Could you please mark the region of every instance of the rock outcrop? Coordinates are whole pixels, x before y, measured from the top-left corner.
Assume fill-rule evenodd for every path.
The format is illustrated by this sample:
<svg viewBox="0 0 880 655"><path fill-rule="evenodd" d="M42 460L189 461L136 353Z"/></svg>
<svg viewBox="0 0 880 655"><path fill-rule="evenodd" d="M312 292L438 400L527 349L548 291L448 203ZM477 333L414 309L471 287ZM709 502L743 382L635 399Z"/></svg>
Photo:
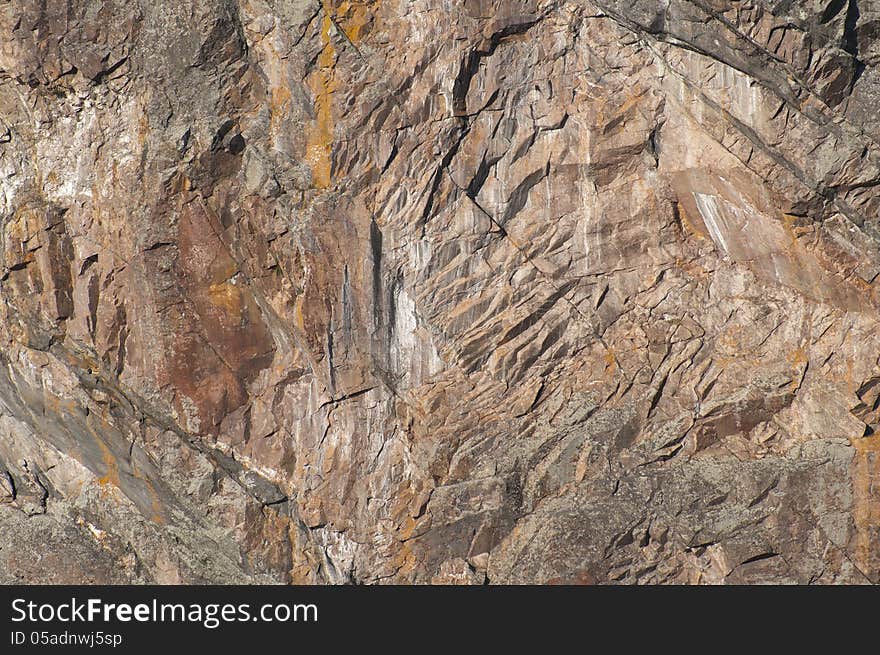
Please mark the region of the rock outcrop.
<svg viewBox="0 0 880 655"><path fill-rule="evenodd" d="M880 6L865 0L17 0L0 8L0 582L313 583L878 583L880 572Z"/></svg>

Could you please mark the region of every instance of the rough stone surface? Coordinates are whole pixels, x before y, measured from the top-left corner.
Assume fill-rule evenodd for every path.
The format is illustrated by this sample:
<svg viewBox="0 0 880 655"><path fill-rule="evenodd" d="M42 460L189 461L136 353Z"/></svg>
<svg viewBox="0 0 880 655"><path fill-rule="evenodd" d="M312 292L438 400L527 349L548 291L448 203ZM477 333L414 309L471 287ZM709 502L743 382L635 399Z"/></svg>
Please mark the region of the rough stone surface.
<svg viewBox="0 0 880 655"><path fill-rule="evenodd" d="M880 6L867 0L16 0L0 6L0 582L271 583L878 583L880 570Z"/></svg>

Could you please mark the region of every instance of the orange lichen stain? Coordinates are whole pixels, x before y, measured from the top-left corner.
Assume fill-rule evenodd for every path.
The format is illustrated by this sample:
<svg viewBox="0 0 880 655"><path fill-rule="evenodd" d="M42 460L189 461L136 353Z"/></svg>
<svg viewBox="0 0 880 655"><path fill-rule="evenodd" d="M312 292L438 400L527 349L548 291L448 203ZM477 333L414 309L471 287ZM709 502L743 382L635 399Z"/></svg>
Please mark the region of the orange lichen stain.
<svg viewBox="0 0 880 655"><path fill-rule="evenodd" d="M365 27L369 25L372 19L376 5L378 5L377 1L368 2L353 0L355 1L344 0L337 8L335 14L347 37L355 44L361 37Z"/></svg>
<svg viewBox="0 0 880 655"><path fill-rule="evenodd" d="M682 227L687 233L701 240L706 240L706 236L704 232L698 228L680 202L676 202L676 209L679 220Z"/></svg>
<svg viewBox="0 0 880 655"><path fill-rule="evenodd" d="M361 2L346 0L334 8L332 0L322 0L322 15L320 32L322 49L317 62L317 69L309 76L308 84L314 95L314 107L315 117L307 134L306 159L312 170L312 187L322 189L329 187L332 181L332 151L334 136L333 97L339 86L336 71L337 52L333 42L331 32L338 25L352 43L356 43L362 36L364 29L372 22L374 9L378 2Z"/></svg>
<svg viewBox="0 0 880 655"><path fill-rule="evenodd" d="M97 480L98 484L104 487L111 485L117 488L120 488L119 469L116 458L105 443L99 439L95 440L102 453L102 459L106 467L105 475Z"/></svg>
<svg viewBox="0 0 880 655"><path fill-rule="evenodd" d="M416 519L408 516L404 518L403 522L398 529L398 536L404 541L411 539L421 527L423 530L425 526L425 521Z"/></svg>
<svg viewBox="0 0 880 655"><path fill-rule="evenodd" d="M795 367L799 367L809 362L809 357L806 351L802 348L798 348L787 356L787 360Z"/></svg>
<svg viewBox="0 0 880 655"><path fill-rule="evenodd" d="M712 272L708 270L695 261L684 259L680 257L675 257L675 265L694 279L703 280L708 280Z"/></svg>
<svg viewBox="0 0 880 655"><path fill-rule="evenodd" d="M207 296L211 304L229 314L240 315L244 305L243 293L235 280L239 270L234 261L230 260L225 262L213 263L209 278L210 282L207 287Z"/></svg>
<svg viewBox="0 0 880 655"><path fill-rule="evenodd" d="M332 149L334 133L334 126L332 108L334 94L338 87L335 68L336 60L336 50L331 39L331 31L333 27L332 8L329 0L322 0L323 14L321 28L322 49L318 58L317 69L309 78L309 84L315 96L314 104L315 118L307 136L306 159L312 169L312 186L320 190L330 186L332 175Z"/></svg>
<svg viewBox="0 0 880 655"><path fill-rule="evenodd" d="M208 294L209 298L212 304L225 310L231 314L239 314L243 306L242 293L238 286L229 281L209 285Z"/></svg>
<svg viewBox="0 0 880 655"><path fill-rule="evenodd" d="M798 235L796 231L795 224L797 217L783 212L781 221L783 229L790 241L790 245L793 246L797 245L797 241Z"/></svg>
<svg viewBox="0 0 880 655"><path fill-rule="evenodd" d="M860 570L868 574L875 574L880 568L880 504L877 500L880 489L880 433L851 441L856 453L851 463L852 468L855 536L855 544L854 561Z"/></svg>
<svg viewBox="0 0 880 655"><path fill-rule="evenodd" d="M305 324L303 312L303 296L299 296L296 300L294 306L294 318L296 326L301 330L305 328Z"/></svg>
<svg viewBox="0 0 880 655"><path fill-rule="evenodd" d="M857 290L870 296L875 286L868 282L857 275L853 275L846 279L851 284L857 288Z"/></svg>
<svg viewBox="0 0 880 655"><path fill-rule="evenodd" d="M391 564L399 574L411 571L415 568L418 563L418 559L412 548L412 541L402 541L399 549L394 554L391 560Z"/></svg>
<svg viewBox="0 0 880 655"><path fill-rule="evenodd" d="M617 363L616 354L613 348L608 348L606 352L603 357L605 364L605 372L609 375L614 375L617 369Z"/></svg>

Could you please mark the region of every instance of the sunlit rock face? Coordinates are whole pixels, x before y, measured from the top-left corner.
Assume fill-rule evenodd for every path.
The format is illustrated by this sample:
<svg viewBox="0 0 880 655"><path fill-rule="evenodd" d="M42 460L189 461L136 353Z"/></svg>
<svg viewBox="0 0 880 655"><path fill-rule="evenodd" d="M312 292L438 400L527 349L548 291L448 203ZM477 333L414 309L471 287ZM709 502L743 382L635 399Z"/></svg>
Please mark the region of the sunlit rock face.
<svg viewBox="0 0 880 655"><path fill-rule="evenodd" d="M515 583L880 583L880 8L866 0L163 0L17 0L0 10L0 582Z"/></svg>

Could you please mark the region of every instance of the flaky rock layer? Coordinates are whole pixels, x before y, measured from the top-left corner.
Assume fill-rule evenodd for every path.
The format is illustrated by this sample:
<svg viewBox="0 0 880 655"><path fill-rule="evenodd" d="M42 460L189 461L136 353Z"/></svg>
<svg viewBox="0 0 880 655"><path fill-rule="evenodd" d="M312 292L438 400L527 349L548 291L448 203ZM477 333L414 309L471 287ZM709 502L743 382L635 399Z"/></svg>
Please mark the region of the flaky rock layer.
<svg viewBox="0 0 880 655"><path fill-rule="evenodd" d="M865 0L15 0L0 11L0 582L315 583L877 583L880 571L880 6Z"/></svg>

